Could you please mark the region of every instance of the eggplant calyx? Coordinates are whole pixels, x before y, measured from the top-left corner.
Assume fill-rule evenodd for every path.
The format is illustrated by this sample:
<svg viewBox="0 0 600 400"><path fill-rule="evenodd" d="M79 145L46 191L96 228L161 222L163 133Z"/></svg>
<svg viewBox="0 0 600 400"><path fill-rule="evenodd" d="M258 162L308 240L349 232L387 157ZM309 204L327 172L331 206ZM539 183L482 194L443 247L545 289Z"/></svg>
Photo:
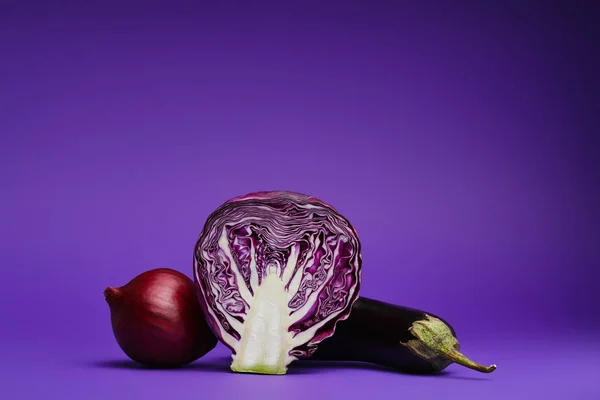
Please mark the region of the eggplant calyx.
<svg viewBox="0 0 600 400"><path fill-rule="evenodd" d="M489 373L496 369L496 365L484 366L469 359L459 352L460 345L448 326L441 320L432 316L425 314L425 319L415 321L409 329L411 333L416 339L401 344L407 347L419 356L431 362L440 370L453 362L466 367L480 372Z"/></svg>

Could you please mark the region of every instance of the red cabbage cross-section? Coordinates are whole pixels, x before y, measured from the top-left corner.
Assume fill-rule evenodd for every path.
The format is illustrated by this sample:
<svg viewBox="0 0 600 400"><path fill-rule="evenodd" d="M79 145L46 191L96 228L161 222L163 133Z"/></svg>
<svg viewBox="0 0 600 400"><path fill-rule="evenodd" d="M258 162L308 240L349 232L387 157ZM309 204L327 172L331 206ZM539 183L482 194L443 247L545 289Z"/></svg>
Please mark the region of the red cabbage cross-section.
<svg viewBox="0 0 600 400"><path fill-rule="evenodd" d="M194 256L194 274L199 299L212 330L233 353L231 367L232 371L274 374L284 374L293 360L310 356L319 342L332 335L337 321L347 318L359 292L361 277L361 248L358 236L351 224L330 205L314 197L287 191L250 193L227 201L209 216L196 244Z"/></svg>

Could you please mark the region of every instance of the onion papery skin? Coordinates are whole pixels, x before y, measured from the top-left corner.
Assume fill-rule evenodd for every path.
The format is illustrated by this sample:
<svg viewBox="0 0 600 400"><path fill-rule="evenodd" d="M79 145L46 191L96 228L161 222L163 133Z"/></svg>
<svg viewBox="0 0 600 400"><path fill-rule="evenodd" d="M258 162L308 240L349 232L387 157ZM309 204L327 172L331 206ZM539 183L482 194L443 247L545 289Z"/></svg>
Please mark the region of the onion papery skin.
<svg viewBox="0 0 600 400"><path fill-rule="evenodd" d="M169 268L158 268L141 273L122 287L109 287L103 292L110 309L111 323L114 336L119 346L128 357L141 364L156 368L177 368L188 364L202 357L214 348L218 341L206 321L196 296L195 284L192 279L180 272Z"/></svg>

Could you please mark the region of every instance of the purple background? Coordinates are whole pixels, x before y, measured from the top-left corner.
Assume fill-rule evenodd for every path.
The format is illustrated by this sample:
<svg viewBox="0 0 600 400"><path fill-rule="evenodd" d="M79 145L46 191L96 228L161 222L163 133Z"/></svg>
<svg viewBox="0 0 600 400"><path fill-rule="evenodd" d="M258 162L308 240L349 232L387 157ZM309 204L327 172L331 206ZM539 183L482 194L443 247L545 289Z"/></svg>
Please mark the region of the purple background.
<svg viewBox="0 0 600 400"><path fill-rule="evenodd" d="M2 269L0 399L92 399L129 394L133 398L258 398L346 397L397 398L414 395L489 399L600 398L598 362L600 237L599 92L597 27L600 14L595 2L431 2L340 2L221 3L221 8L172 2L121 5L89 2L33 6L22 1L2 1L0 8L0 263ZM488 376L454 366L438 377L408 376L355 365L296 365L284 378L227 373L227 352L221 347L185 371L143 371L128 362L114 341L102 292L107 285L120 286L145 269L170 266L191 275L192 248L207 215L228 198L255 190L293 189L325 199L351 220L362 237L364 262L362 295L421 308L446 317L457 330L464 352L481 363L498 363L498 370Z"/></svg>

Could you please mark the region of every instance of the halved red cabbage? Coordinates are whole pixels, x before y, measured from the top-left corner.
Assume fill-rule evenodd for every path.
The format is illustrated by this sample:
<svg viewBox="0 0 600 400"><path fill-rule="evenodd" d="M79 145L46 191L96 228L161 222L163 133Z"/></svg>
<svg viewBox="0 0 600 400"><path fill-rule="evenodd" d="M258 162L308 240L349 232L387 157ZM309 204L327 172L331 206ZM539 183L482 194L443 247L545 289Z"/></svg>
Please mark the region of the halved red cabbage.
<svg viewBox="0 0 600 400"><path fill-rule="evenodd" d="M361 278L361 246L357 233L348 220L338 213L333 207L314 197L287 191L273 191L252 193L228 200L209 216L195 246L194 261L194 275L199 299L212 331L233 353L231 367L233 371L272 374L285 374L290 363L296 359L309 357L316 349L317 344L333 334L336 322L347 318L359 293Z"/></svg>

